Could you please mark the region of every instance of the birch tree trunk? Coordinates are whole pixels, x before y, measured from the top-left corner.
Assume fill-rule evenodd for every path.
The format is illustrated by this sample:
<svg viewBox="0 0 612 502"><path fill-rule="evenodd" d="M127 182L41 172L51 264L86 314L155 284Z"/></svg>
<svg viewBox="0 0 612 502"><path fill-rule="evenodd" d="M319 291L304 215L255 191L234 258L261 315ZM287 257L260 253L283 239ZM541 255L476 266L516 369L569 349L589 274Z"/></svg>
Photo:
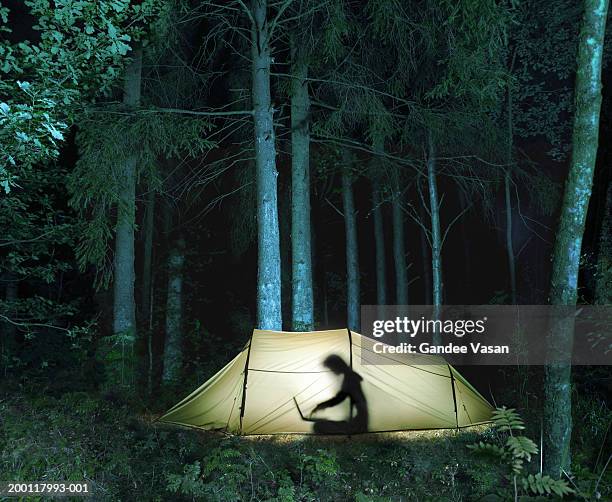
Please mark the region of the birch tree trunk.
<svg viewBox="0 0 612 502"><path fill-rule="evenodd" d="M351 167L352 160L349 153L345 151L343 152L342 187L342 196L345 225L346 245L347 287L347 323L350 330L359 331L360 301L360 289L359 266L356 215L354 205L352 184Z"/></svg>
<svg viewBox="0 0 612 502"><path fill-rule="evenodd" d="M168 255L168 278L166 308L165 339L162 381L167 384L175 381L179 378L183 359L182 343L183 323L182 312L183 280L185 256L185 241L179 237L171 246Z"/></svg>
<svg viewBox="0 0 612 502"><path fill-rule="evenodd" d="M307 74L308 68L303 56L292 41L292 58L293 62L291 88L292 189L291 196L291 235L292 257L292 327L294 331L311 331L314 327L313 286L312 272L310 182L309 163L310 134L309 129L310 101L308 91Z"/></svg>
<svg viewBox="0 0 612 502"><path fill-rule="evenodd" d="M257 327L261 329L282 330L281 279L281 268L277 196L277 173L275 161L276 154L270 86L270 75L271 57L269 25L267 19L267 0L253 0L251 4L251 13L253 21L251 28L252 96L254 115L254 130L257 191L258 259L257 300Z"/></svg>
<svg viewBox="0 0 612 502"><path fill-rule="evenodd" d="M598 246L595 290L595 303L599 305L612 305L612 182L609 182L606 194L606 199L604 207L604 215L601 226Z"/></svg>
<svg viewBox="0 0 612 502"><path fill-rule="evenodd" d="M136 332L135 298L134 293L135 271L134 259L135 217L136 208L135 195L137 156L135 154L128 157L118 169L117 185L119 189L119 198L115 231L113 303L113 334L121 339L121 358L118 378L121 384L132 385L134 378L134 365L133 356ZM132 55L132 60L126 69L124 82L123 103L129 109L133 109L139 105L140 99L141 83L142 49L135 48Z"/></svg>
<svg viewBox="0 0 612 502"><path fill-rule="evenodd" d="M575 306L577 298L577 287L582 240L592 185L598 146L599 118L601 105L601 69L608 0L584 0L585 9L579 40L575 89L575 107L572 142L572 156L564 193L559 225L554 250L550 297L550 304ZM574 316L552 323L548 336L550 361L545 373L544 428L545 432L544 469L549 475L557 477L570 468L570 444L572 428L571 383L571 355L573 346Z"/></svg>
<svg viewBox="0 0 612 502"><path fill-rule="evenodd" d="M383 215L382 210L383 200L381 192L380 182L375 177L373 181L373 210L372 208L374 227L375 250L376 270L376 279L377 305L386 305L387 301L387 296L386 291L387 287L386 282L386 264Z"/></svg>
<svg viewBox="0 0 612 502"><path fill-rule="evenodd" d="M408 305L408 284L405 254L406 256L403 213L401 206L401 190L399 174L395 166L393 169L393 191L392 206L393 240L393 248L395 271L396 295L396 305Z"/></svg>

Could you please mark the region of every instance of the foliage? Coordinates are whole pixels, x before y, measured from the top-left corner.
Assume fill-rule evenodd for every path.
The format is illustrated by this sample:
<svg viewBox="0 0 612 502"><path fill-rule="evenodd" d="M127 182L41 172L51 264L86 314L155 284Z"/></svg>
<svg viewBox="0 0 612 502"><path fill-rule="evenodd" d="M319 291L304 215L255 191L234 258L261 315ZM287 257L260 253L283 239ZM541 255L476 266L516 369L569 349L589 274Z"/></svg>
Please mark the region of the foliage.
<svg viewBox="0 0 612 502"><path fill-rule="evenodd" d="M159 157L171 158L184 154L194 156L211 148L214 144L206 139L206 133L211 127L209 121L201 118L186 117L174 114L165 114L150 110L143 110L135 114L125 113L119 109L102 112L90 111L82 121L77 134L80 156L75 169L69 176L68 187L71 193L70 205L79 211L82 218L88 221L76 249L79 266L82 271L89 263L99 267L98 284L107 285L112 277L108 259L108 243L112 235L112 210L117 208L120 202L119 193L121 178L120 167L128 158L136 156L139 180L148 180L148 186L157 190L162 189L157 168Z"/></svg>
<svg viewBox="0 0 612 502"><path fill-rule="evenodd" d="M159 11L161 0L146 0L136 3L128 0L72 1L26 0L29 16L24 15L20 18L7 7L0 4L0 41L0 143L3 147L0 162L0 182L7 194L21 172L37 163L56 158L59 153L59 145L83 104L101 92L107 92L119 74L131 44L142 38L146 25ZM31 23L31 35L25 38L26 29L13 33L11 24Z"/></svg>
<svg viewBox="0 0 612 502"><path fill-rule="evenodd" d="M517 136L524 138L537 137L544 137L550 145L549 155L556 160L563 160L568 151L572 109L573 105L573 76L575 71L578 34L582 4L571 0L558 0L554 2L540 2L536 0L517 2L516 21L512 26L510 41L509 65L514 61L512 72L512 87L515 98L513 102L513 114L514 126Z"/></svg>
<svg viewBox="0 0 612 502"><path fill-rule="evenodd" d="M59 397L44 394L39 386L36 395L0 401L0 413L3 419L0 425L0 471L11 479L41 479L89 482L97 500L105 501L126 500L163 500L164 480L162 473L178 463L186 462L199 446L193 437L178 431L167 431L150 428L141 418L133 416L125 402L116 396L107 395L103 398L97 398L81 391L66 393Z"/></svg>
<svg viewBox="0 0 612 502"><path fill-rule="evenodd" d="M459 433L440 431L372 436L368 438L297 438L291 437L233 438L151 423L152 414L139 402L127 401L117 393L98 394L74 388L69 391L59 382L47 379L48 384L31 389L3 387L0 408L0 470L10 479L89 480L98 501L169 500L246 501L250 500L332 502L344 500L387 502L402 497L406 500L437 501L477 500L498 490L507 501L508 490L513 490L503 475L509 471L502 465L472 455L466 447L475 441L488 443L510 433L483 428ZM575 472L574 482L579 487L595 486L595 475L582 467ZM508 410L500 420L501 426L514 427L524 425ZM552 485L535 475L525 474L526 482L545 490ZM609 493L601 482L598 488L603 500ZM520 490L534 492L519 485Z"/></svg>
<svg viewBox="0 0 612 502"><path fill-rule="evenodd" d="M54 172L36 167L24 173L22 182L28 185L28 190L14 190L0 198L0 226L4 230L0 243L0 283L7 288L6 296L0 300L0 328L2 332L2 345L10 350L3 350L0 365L5 373L17 368L41 369L61 363L61 350L56 354L46 350L53 346L70 346L72 339L81 337L79 325L84 321L78 313L84 297L66 294L73 279L74 265L73 249L80 229L73 212L65 204L66 194L62 179L66 171L61 164L55 164ZM22 350L20 356L13 350L18 343L26 346L29 350ZM13 295L8 294L9 287L14 291Z"/></svg>
<svg viewBox="0 0 612 502"><path fill-rule="evenodd" d="M495 410L492 416L493 425L500 435L497 444L480 441L467 447L482 455L490 456L502 460L509 470L509 475L513 480L515 499L519 488L527 494L541 495L546 494L554 494L560 497L574 493L566 480L556 480L547 475L541 473L531 474L524 474L525 464L530 462L533 455L538 453L538 447L532 440L525 436L515 435L515 431L521 431L525 429L524 422L515 410L504 406Z"/></svg>

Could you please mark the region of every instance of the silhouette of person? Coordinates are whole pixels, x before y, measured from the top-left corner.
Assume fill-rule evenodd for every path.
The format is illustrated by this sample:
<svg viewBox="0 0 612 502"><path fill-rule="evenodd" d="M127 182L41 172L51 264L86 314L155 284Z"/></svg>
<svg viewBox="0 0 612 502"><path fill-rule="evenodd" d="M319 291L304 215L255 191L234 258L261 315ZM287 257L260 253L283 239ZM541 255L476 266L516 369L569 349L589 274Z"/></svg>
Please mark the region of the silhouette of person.
<svg viewBox="0 0 612 502"><path fill-rule="evenodd" d="M312 413L327 408L335 406L339 404L348 398L351 400L351 409L354 405L356 411L355 415L344 421L336 421L320 419L314 419L314 432L322 434L350 434L368 431L368 412L366 399L361 388L362 377L351 369L340 356L334 354L329 356L324 360L323 365L337 375L343 375L343 380L340 391L332 398L319 404L313 409Z"/></svg>

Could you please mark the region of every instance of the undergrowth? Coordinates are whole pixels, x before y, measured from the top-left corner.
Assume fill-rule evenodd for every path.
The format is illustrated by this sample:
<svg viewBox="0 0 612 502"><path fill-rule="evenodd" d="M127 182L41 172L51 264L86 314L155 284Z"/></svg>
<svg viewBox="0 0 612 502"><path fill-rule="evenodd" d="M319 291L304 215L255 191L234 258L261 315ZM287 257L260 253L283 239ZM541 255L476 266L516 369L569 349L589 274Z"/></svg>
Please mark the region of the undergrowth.
<svg viewBox="0 0 612 502"><path fill-rule="evenodd" d="M486 427L458 432L448 431L423 434L375 435L360 438L282 437L238 438L152 423L153 415L133 414L134 404L116 395L97 396L82 392L70 392L55 397L25 393L0 399L0 470L3 480L26 481L90 481L95 501L167 501L195 500L210 501L324 502L438 501L504 500L493 496L510 488L504 464L476 456L467 446L476 442L494 442L496 430ZM575 484L585 483L593 476L586 463L577 466ZM610 475L604 475L599 484L599 498L610 497Z"/></svg>

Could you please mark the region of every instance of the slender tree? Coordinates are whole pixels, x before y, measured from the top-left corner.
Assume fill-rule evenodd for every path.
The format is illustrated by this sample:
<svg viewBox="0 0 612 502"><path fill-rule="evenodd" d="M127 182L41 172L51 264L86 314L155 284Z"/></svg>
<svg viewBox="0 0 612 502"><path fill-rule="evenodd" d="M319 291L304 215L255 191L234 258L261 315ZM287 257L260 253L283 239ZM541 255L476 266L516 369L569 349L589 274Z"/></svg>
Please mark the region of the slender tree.
<svg viewBox="0 0 612 502"><path fill-rule="evenodd" d="M408 305L408 280L406 264L406 257L404 223L404 214L401 206L402 192L399 172L397 166L393 166L392 171L392 190L393 194L392 201L393 254L394 256L395 281L396 289L396 304L401 305Z"/></svg>
<svg viewBox="0 0 612 502"><path fill-rule="evenodd" d="M153 275L153 249L155 214L155 203L156 195L154 190L150 189L146 197L146 203L144 227L143 259L142 272L141 309L140 315L146 332L146 351L147 355L146 374L147 389L150 394L152 388L153 371L152 328L153 320L152 309L153 287L152 277Z"/></svg>
<svg viewBox="0 0 612 502"><path fill-rule="evenodd" d="M472 271L471 248L465 218L461 218L460 227L461 239L463 251L463 265L465 281L463 285L468 296L471 291L472 281ZM459 189L458 198L460 208L462 214L466 214L470 208L470 204L464 190Z"/></svg>
<svg viewBox="0 0 612 502"><path fill-rule="evenodd" d="M179 377L183 361L182 334L184 326L183 317L183 281L185 258L185 240L180 236L171 242L167 260L167 288L165 329L166 333L164 352L162 381L167 384L176 381Z"/></svg>
<svg viewBox="0 0 612 502"><path fill-rule="evenodd" d="M513 165L513 141L514 133L513 116L512 93L512 86L509 82L507 90L507 164L504 175L504 195L505 207L506 247L510 284L511 302L514 306L517 302L516 266L515 259L515 254L513 245L512 212L512 201L511 192Z"/></svg>
<svg viewBox="0 0 612 502"><path fill-rule="evenodd" d="M136 205L135 198L137 155L135 154L127 157L118 170L118 186L120 191L118 201L117 221L115 231L113 318L113 332L121 340L122 352L121 373L121 382L125 384L133 384L132 375L125 375L125 367L130 367L133 354L136 331L135 301L134 292L135 273L134 258L134 236ZM124 106L132 110L139 106L141 86L142 48L135 48L132 55L132 59L125 72L123 97Z"/></svg>
<svg viewBox="0 0 612 502"><path fill-rule="evenodd" d="M0 355L0 367L4 367L5 376L10 364L10 360L14 355L16 343L17 326L7 317L5 322L0 323L0 346L1 350ZM16 274L9 272L5 272L0 278L5 285L5 292L4 294L5 306L11 309L19 297L19 280ZM4 313L8 315L9 311Z"/></svg>
<svg viewBox="0 0 612 502"><path fill-rule="evenodd" d="M267 0L253 0L250 8L251 27L252 102L253 106L257 199L258 251L257 302L257 326L261 329L282 330L281 279L281 265L277 197L277 181L275 136L274 129L274 110L271 99L270 82L271 59L270 26L267 17Z"/></svg>
<svg viewBox="0 0 612 502"><path fill-rule="evenodd" d="M441 257L442 241L440 223L440 204L438 196L436 166L436 152L433 135L429 133L427 141L428 145L428 151L426 163L427 167L427 182L429 198L429 212L431 229L430 233L431 241L432 279L432 306L437 307L442 306L442 290L443 286L442 277L442 266Z"/></svg>
<svg viewBox="0 0 612 502"><path fill-rule="evenodd" d="M378 179L378 175L374 172L372 182L373 204L372 212L373 216L375 248L376 274L377 305L385 305L387 302L386 265L384 230L383 205L384 200L381 191L380 181Z"/></svg>
<svg viewBox="0 0 612 502"><path fill-rule="evenodd" d="M420 241L422 261L424 282L424 295L425 299L424 303L427 304L432 300L432 285L431 262L429 240L429 234L424 227L421 227L420 232ZM423 204L419 205L418 221L425 222L427 218L427 212Z"/></svg>
<svg viewBox="0 0 612 502"><path fill-rule="evenodd" d="M351 155L347 150L343 150L343 166L341 175L342 187L342 196L345 225L346 245L347 295L347 320L348 328L352 330L359 330L360 304L360 293L359 260L357 233L357 225L353 194L352 160Z"/></svg>
<svg viewBox="0 0 612 502"><path fill-rule="evenodd" d="M578 50L575 89L575 106L573 128L571 162L565 187L559 225L555 242L551 282L550 301L552 305L572 306L576 304L582 240L591 192L598 145L599 121L601 102L601 72L604 38L608 5L608 0L585 0L583 17ZM571 375L571 366L570 362L573 344L573 319L562 316L557 322L553 322L549 334L549 353L551 360L545 371L545 391L546 395L544 413L545 433L544 467L549 475L559 477L570 465L570 442L572 430Z"/></svg>

